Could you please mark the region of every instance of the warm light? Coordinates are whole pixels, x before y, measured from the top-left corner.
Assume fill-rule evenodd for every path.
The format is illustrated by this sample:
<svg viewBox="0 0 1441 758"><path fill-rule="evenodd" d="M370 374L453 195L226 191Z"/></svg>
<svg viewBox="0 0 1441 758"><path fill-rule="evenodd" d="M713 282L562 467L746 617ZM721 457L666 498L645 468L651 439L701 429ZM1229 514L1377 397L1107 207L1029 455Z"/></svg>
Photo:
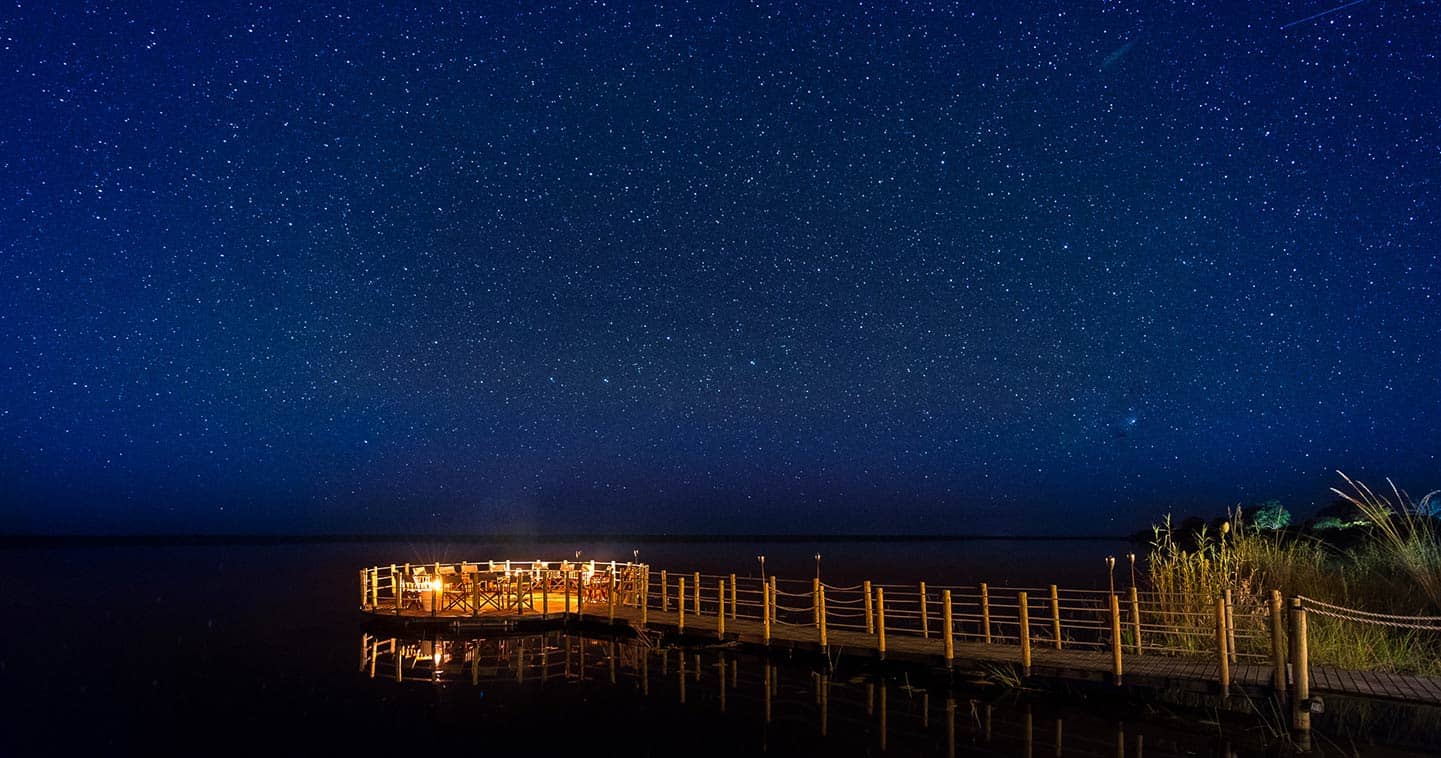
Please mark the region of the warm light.
<svg viewBox="0 0 1441 758"><path fill-rule="evenodd" d="M437 577L430 583L430 587L431 591L436 592L443 590L443 583L441 579Z"/></svg>

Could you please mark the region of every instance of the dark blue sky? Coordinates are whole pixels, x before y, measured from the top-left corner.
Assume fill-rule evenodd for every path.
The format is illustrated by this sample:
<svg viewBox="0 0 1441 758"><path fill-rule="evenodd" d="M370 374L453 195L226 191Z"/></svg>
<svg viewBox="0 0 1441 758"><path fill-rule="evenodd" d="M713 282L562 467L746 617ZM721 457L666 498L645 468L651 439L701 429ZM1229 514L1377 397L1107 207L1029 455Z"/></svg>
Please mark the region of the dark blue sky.
<svg viewBox="0 0 1441 758"><path fill-rule="evenodd" d="M1121 532L1166 512L1207 512L1275 496L1302 513L1324 504L1336 470L1421 490L1441 486L1441 57L1441 9L1435 3L1373 0L1283 30L1282 26L1341 3L942 3L424 4L384 9L348 3L10 3L0 14L0 531L486 531Z"/></svg>

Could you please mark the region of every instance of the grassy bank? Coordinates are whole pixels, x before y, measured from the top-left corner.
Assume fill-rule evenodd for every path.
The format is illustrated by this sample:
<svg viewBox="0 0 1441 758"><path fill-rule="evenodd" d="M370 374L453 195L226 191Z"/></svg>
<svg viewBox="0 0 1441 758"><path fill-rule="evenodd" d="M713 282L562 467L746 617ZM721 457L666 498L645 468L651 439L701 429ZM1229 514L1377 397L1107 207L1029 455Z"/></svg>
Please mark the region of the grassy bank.
<svg viewBox="0 0 1441 758"><path fill-rule="evenodd" d="M1270 592L1277 589L1287 597L1299 595L1361 611L1402 616L1441 616L1441 524L1435 516L1438 492L1416 501L1394 487L1378 492L1343 475L1344 487L1335 490L1345 516L1314 520L1303 527L1289 528L1271 512L1232 511L1217 524L1180 529L1168 518L1153 529L1147 572L1150 589L1157 594L1162 608L1179 618L1202 618L1210 601L1231 590L1238 628L1266 629ZM1346 667L1441 675L1441 632L1410 629L1332 618L1313 612L1308 618L1312 662ZM1241 651L1265 653L1240 646L1263 644L1261 634L1238 642Z"/></svg>

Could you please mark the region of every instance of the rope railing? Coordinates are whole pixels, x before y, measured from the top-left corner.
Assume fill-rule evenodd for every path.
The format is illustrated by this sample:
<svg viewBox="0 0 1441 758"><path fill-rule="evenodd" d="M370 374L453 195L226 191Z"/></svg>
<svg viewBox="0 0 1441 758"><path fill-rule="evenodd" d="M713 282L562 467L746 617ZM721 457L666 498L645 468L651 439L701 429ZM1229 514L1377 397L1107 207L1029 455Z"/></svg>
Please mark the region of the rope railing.
<svg viewBox="0 0 1441 758"><path fill-rule="evenodd" d="M1301 606L1308 612L1345 621L1397 628L1425 631L1441 631L1441 616L1415 616L1377 613L1335 605L1304 596L1297 596Z"/></svg>

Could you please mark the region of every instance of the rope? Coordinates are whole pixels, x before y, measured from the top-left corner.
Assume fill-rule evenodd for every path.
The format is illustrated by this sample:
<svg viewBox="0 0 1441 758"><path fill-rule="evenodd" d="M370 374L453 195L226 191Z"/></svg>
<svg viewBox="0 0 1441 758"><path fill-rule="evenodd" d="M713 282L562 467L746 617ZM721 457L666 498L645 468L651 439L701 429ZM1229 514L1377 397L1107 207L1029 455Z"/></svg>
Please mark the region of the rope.
<svg viewBox="0 0 1441 758"><path fill-rule="evenodd" d="M1335 605L1305 597L1299 595L1303 608L1310 612L1342 620L1390 627L1429 631L1441 631L1441 616L1407 616L1369 612Z"/></svg>

